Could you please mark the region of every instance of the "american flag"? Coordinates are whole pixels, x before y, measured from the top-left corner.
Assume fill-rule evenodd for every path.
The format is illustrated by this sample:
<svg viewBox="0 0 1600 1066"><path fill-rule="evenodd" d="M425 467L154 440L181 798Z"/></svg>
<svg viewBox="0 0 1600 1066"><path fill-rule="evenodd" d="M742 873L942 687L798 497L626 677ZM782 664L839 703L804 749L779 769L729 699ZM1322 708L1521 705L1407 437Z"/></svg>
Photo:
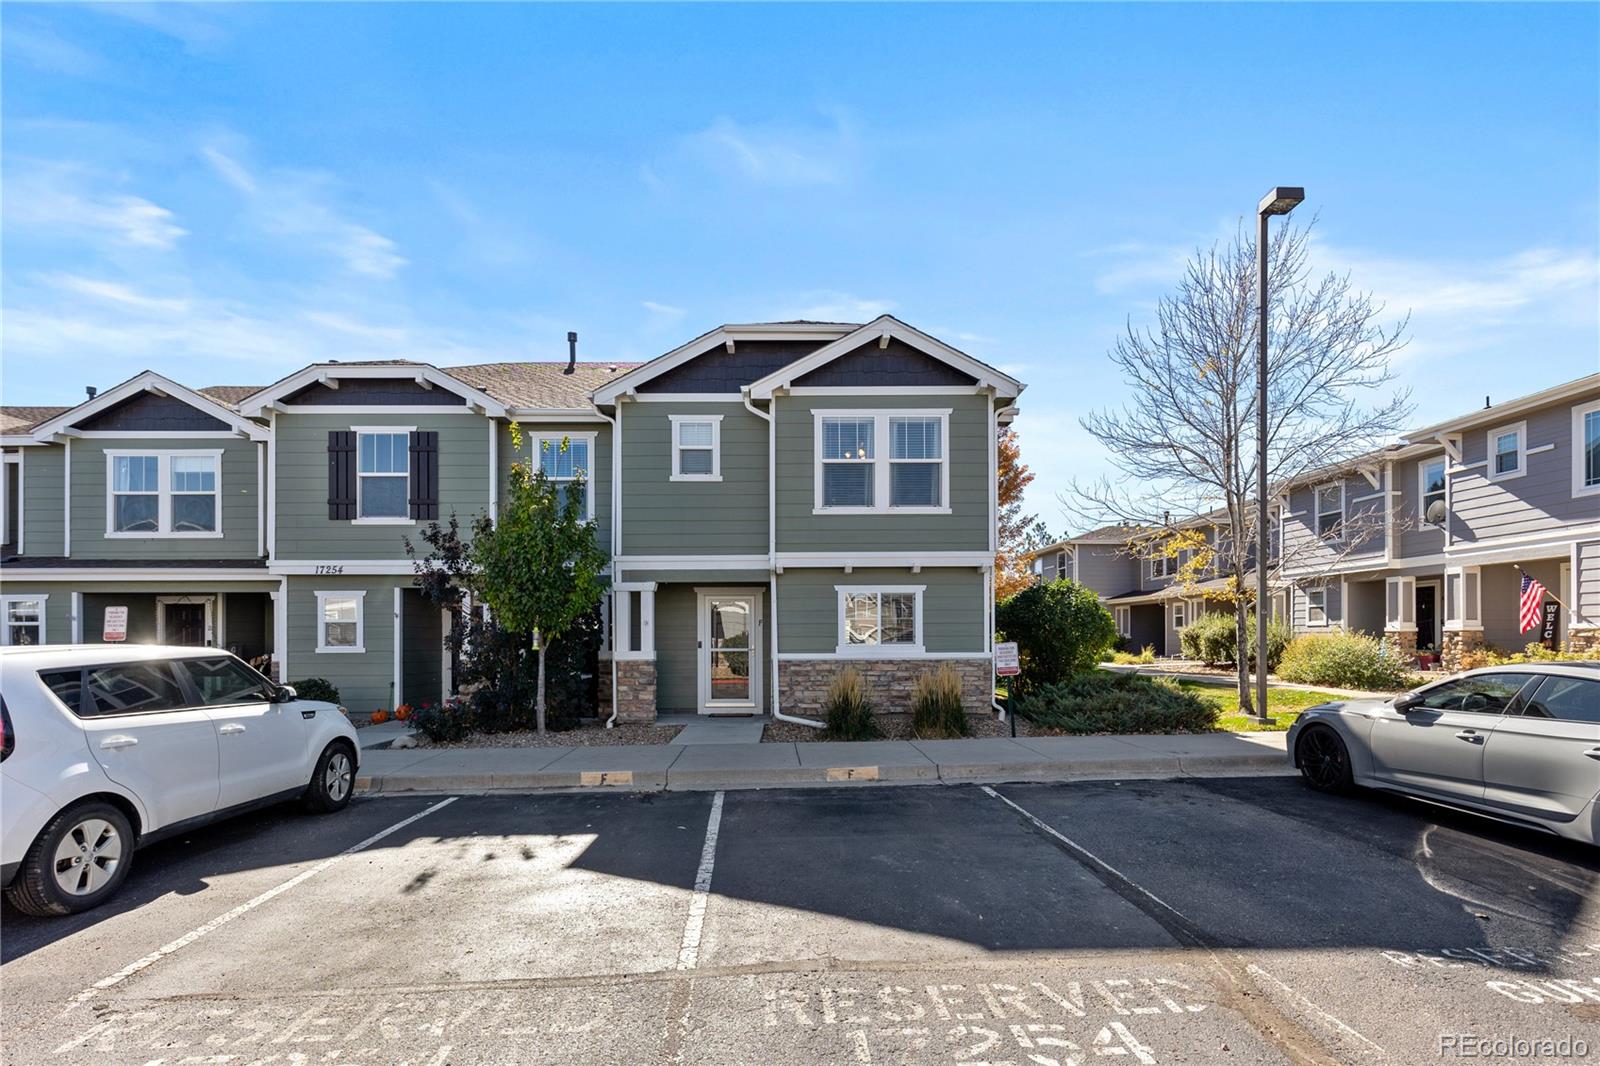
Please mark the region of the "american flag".
<svg viewBox="0 0 1600 1066"><path fill-rule="evenodd" d="M1525 633L1539 625L1541 618L1541 606L1543 598L1547 595L1547 590L1542 584L1524 571L1521 576L1520 607L1520 631Z"/></svg>

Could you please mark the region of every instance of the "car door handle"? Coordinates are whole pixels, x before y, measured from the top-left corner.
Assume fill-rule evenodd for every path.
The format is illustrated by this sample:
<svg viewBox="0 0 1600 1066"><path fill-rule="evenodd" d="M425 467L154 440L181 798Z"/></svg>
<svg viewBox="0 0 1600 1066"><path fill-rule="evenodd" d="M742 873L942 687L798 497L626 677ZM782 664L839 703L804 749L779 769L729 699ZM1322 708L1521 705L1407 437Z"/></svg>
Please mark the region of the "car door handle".
<svg viewBox="0 0 1600 1066"><path fill-rule="evenodd" d="M228 723L220 726L218 732L223 735L239 734L246 732L246 727L238 723Z"/></svg>
<svg viewBox="0 0 1600 1066"><path fill-rule="evenodd" d="M1484 739L1483 735L1469 729L1458 732L1454 735L1459 739L1472 743L1482 743Z"/></svg>
<svg viewBox="0 0 1600 1066"><path fill-rule="evenodd" d="M102 750L115 750L135 746L139 743L137 738L125 735L113 735L103 739L99 745Z"/></svg>
<svg viewBox="0 0 1600 1066"><path fill-rule="evenodd" d="M1585 755L1600 762L1600 745L1584 752Z"/></svg>

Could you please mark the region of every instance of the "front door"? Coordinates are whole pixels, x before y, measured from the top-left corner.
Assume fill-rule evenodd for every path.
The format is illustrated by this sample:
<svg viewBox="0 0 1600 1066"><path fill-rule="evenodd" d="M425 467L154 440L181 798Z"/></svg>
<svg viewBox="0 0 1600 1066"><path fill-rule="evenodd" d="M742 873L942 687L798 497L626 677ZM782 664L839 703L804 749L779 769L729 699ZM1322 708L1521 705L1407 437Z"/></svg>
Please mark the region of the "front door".
<svg viewBox="0 0 1600 1066"><path fill-rule="evenodd" d="M1438 586L1433 584L1425 585L1418 584L1415 589L1415 616L1419 649L1438 650L1437 617L1438 595Z"/></svg>
<svg viewBox="0 0 1600 1066"><path fill-rule="evenodd" d="M762 669L760 655L760 594L748 591L728 592L705 591L699 593L698 666L700 712L704 714L757 714L762 708Z"/></svg>
<svg viewBox="0 0 1600 1066"><path fill-rule="evenodd" d="M190 603L166 603L162 605L164 640L165 644L183 646L207 646L206 604L202 602Z"/></svg>

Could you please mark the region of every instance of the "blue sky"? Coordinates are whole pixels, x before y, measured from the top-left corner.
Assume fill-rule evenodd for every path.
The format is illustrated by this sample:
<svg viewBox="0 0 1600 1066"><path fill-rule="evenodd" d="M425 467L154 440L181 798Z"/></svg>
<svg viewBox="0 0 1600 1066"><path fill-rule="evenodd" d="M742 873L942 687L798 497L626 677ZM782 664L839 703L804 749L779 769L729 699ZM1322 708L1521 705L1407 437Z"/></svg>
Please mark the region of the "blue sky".
<svg viewBox="0 0 1600 1066"><path fill-rule="evenodd" d="M1029 381L1018 426L1038 477L1029 505L1059 530L1055 492L1107 462L1076 419L1122 397L1104 353L1128 320L1144 321L1194 248L1227 235L1271 184L1305 184L1317 224L1316 258L1412 317L1412 342L1397 365L1423 423L1600 369L1600 8L1593 5L824 6L6 5L3 10L3 390L5 403L69 403L149 366L192 385L264 383L314 359L403 356L448 363L565 357L565 331L578 329L585 358L647 359L718 323L793 316L863 320L886 309Z"/></svg>

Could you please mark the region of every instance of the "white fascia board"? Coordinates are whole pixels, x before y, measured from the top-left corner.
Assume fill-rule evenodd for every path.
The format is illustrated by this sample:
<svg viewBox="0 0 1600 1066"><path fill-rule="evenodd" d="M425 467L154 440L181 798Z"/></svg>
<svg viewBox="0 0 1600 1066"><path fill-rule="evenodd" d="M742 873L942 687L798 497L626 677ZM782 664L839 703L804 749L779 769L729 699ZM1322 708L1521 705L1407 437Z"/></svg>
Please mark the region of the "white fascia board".
<svg viewBox="0 0 1600 1066"><path fill-rule="evenodd" d="M988 566L993 564L993 554L983 551L955 551L908 553L884 552L778 552L775 557L777 565L796 568L889 567L953 567Z"/></svg>
<svg viewBox="0 0 1600 1066"><path fill-rule="evenodd" d="M29 435L35 443L49 443L54 436L69 430L72 424L124 401L141 392L147 391L177 399L229 425L235 432L252 440L266 440L266 429L210 397L181 385L153 371L147 370L35 427Z"/></svg>
<svg viewBox="0 0 1600 1066"><path fill-rule="evenodd" d="M278 559L269 564L266 572L275 576L295 576L306 575L329 576L414 576L416 572L415 565L408 560L286 560Z"/></svg>
<svg viewBox="0 0 1600 1066"><path fill-rule="evenodd" d="M750 555L746 556L618 556L613 563L615 568L633 570L730 570L769 569L770 561L766 555Z"/></svg>
<svg viewBox="0 0 1600 1066"><path fill-rule="evenodd" d="M774 390L790 388L795 380L872 340L887 336L897 339L974 377L978 386L995 387L1000 394L1010 398L1019 396L1025 387L1022 383L890 315L883 315L749 386L750 396L760 399L770 398Z"/></svg>
<svg viewBox="0 0 1600 1066"><path fill-rule="evenodd" d="M638 385L689 361L699 355L722 346L730 338L725 327L718 327L691 340L685 344L625 373L596 389L592 395L595 405L615 404L617 398L627 394Z"/></svg>
<svg viewBox="0 0 1600 1066"><path fill-rule="evenodd" d="M1444 433L1455 433L1484 427L1507 420L1512 416L1541 407L1600 391L1600 373L1596 373L1465 415L1429 426L1409 431L1402 438L1409 443L1429 444L1424 438L1432 438Z"/></svg>
<svg viewBox="0 0 1600 1066"><path fill-rule="evenodd" d="M364 365L325 363L308 366L244 398L239 405L241 414L256 416L261 415L281 399L326 377L334 377L347 380L362 379L408 378L426 385L438 386L465 399L469 408L475 406L491 417L503 417L506 413L506 406L480 390L429 364L402 365L394 364ZM370 405L376 410L383 405Z"/></svg>
<svg viewBox="0 0 1600 1066"><path fill-rule="evenodd" d="M507 409L507 416L510 420L521 423L548 422L589 422L602 423L610 421L592 407L576 408L535 408L513 407Z"/></svg>
<svg viewBox="0 0 1600 1066"><path fill-rule="evenodd" d="M265 571L255 568L249 570L185 568L166 568L145 570L98 567L64 567L30 568L23 566L8 566L5 570L6 581L107 581L156 583L163 582L223 581L256 581L267 583L277 580Z"/></svg>

